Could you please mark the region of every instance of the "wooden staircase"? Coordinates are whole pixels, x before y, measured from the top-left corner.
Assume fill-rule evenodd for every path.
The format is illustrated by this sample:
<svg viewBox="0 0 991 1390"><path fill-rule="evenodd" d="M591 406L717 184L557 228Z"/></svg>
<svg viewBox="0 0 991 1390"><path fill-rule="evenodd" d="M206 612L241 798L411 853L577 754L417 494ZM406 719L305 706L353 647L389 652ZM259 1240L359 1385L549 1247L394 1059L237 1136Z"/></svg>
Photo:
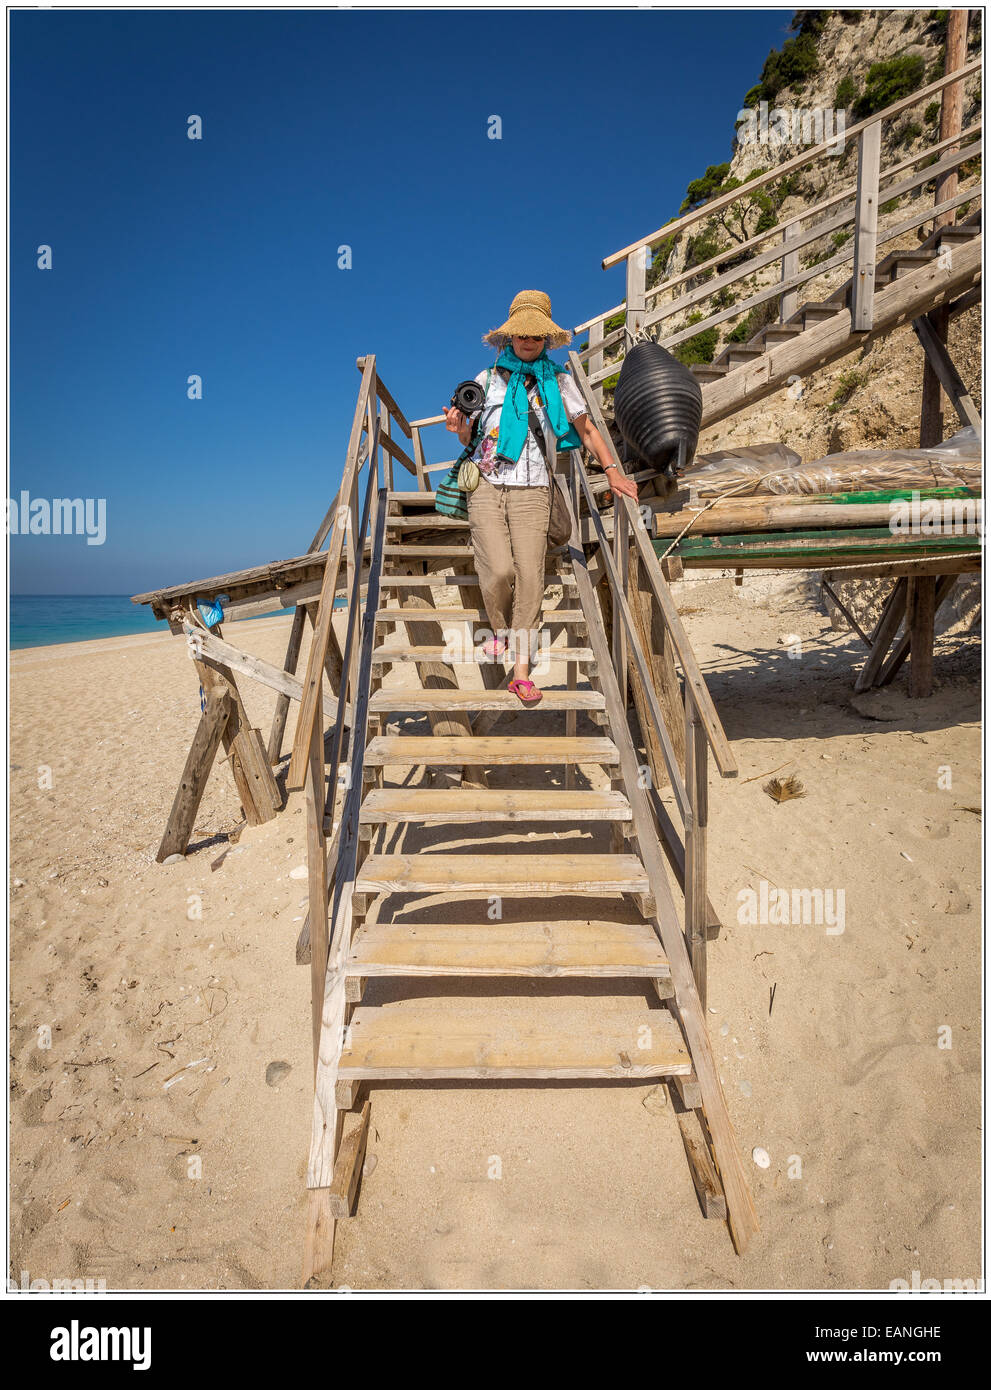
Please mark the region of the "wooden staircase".
<svg viewBox="0 0 991 1390"><path fill-rule="evenodd" d="M677 1092L689 1165L704 1214L727 1219L735 1247L742 1252L758 1226L705 1025L705 935L712 916L705 889L706 751L711 745L723 776L737 771L651 546L624 509L611 544L600 529L595 580L578 525L579 498L601 529L595 497L580 457L556 480L571 511L572 539L562 553L549 557L542 626L552 640L550 672L534 669L545 699L531 710L509 693L504 666L480 659L474 631L486 619L463 523L440 526L425 488L407 494L369 474L360 523L356 489L362 429L372 460L381 423L368 407L376 387L373 359L367 358L342 490L349 503L348 610L338 720L324 745L318 698L338 576L327 565L307 668L288 781L307 790L311 910L296 955L312 964L316 1097L308 1174L310 1205L304 1273L307 1281L330 1271L335 1220L353 1213L375 1085L404 1080L463 1082L670 1079ZM648 672L626 593L630 553L646 568L678 650L685 680L683 716L690 749L683 776L666 730L656 730L646 754L635 746L627 711L628 670ZM643 774L668 775L685 827L683 838ZM595 582L610 587L614 632L608 637ZM593 417L602 420L576 361L571 362ZM670 871L685 894L684 921L672 898ZM353 717L345 756L343 712L349 702ZM664 721L651 687L648 719Z"/></svg>

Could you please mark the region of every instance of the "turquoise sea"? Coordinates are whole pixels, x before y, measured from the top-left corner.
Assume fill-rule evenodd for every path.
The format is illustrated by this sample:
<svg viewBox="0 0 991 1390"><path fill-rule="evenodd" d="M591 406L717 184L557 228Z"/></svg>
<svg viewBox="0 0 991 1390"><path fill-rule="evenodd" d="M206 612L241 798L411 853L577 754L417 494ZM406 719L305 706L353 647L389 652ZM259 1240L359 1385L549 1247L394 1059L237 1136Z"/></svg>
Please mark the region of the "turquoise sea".
<svg viewBox="0 0 991 1390"><path fill-rule="evenodd" d="M149 606L132 604L129 595L11 595L9 611L9 648L17 649L168 630L167 624L154 620ZM334 607L343 606L343 600L339 599Z"/></svg>
<svg viewBox="0 0 991 1390"><path fill-rule="evenodd" d="M167 631L167 624L155 622L149 607L132 604L129 595L11 595L9 611L9 647L14 649L152 632L156 630Z"/></svg>

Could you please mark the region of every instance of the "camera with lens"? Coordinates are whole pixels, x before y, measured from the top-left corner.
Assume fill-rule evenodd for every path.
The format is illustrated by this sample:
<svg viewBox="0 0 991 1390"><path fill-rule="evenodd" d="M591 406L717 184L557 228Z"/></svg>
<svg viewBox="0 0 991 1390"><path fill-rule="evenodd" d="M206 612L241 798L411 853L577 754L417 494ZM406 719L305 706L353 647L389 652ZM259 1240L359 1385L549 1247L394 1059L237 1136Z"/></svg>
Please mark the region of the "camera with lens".
<svg viewBox="0 0 991 1390"><path fill-rule="evenodd" d="M458 384L451 398L450 404L468 417L479 410L483 406L485 399L485 391L476 381L469 379Z"/></svg>

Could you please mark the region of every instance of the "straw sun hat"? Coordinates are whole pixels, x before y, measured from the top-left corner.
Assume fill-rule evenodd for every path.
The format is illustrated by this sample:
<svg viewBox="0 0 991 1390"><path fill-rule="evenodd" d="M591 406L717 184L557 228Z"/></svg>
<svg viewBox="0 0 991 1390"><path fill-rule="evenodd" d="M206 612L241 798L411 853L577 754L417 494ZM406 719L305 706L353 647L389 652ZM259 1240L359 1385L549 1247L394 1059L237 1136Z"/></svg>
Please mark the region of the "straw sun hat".
<svg viewBox="0 0 991 1390"><path fill-rule="evenodd" d="M546 338L548 347L560 347L571 343L572 334L558 326L551 317L551 300L547 294L537 290L525 290L518 293L512 301L509 316L505 323L484 335L483 341L501 348L513 335L528 336L541 336Z"/></svg>

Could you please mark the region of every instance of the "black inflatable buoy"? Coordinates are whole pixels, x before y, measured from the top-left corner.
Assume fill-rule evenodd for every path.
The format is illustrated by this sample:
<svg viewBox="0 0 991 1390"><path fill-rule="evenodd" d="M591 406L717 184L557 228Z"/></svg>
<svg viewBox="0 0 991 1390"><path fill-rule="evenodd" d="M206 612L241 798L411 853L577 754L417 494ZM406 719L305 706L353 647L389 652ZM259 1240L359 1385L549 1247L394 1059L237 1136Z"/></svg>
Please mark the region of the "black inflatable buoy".
<svg viewBox="0 0 991 1390"><path fill-rule="evenodd" d="M658 471L682 471L692 460L697 445L702 411L702 391L690 370L657 343L637 344L625 357L614 393L614 411L616 424L633 455Z"/></svg>

